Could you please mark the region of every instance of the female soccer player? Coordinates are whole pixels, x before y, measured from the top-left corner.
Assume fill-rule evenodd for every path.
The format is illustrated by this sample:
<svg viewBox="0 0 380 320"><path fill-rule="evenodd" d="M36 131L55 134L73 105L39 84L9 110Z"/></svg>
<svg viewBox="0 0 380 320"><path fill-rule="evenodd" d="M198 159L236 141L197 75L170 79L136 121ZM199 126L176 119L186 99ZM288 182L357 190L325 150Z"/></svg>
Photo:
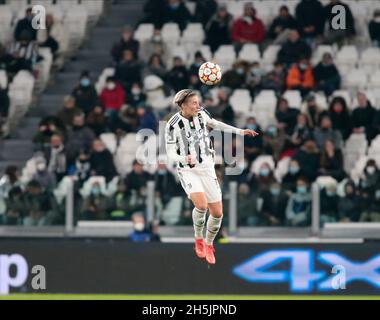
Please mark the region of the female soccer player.
<svg viewBox="0 0 380 320"><path fill-rule="evenodd" d="M185 89L180 91L175 95L173 103L181 109L170 118L166 126L165 133L166 149L168 157L177 163L177 172L182 186L194 205L192 215L195 234L195 251L197 256L202 259L206 258L208 264L212 265L216 262L214 251L213 242L220 228L223 215L221 190L216 175L214 165L214 151L212 141L210 140L208 127L222 131L232 132L236 134L255 136L259 134L253 130L244 130L230 126L214 119L207 110L200 106L197 93L189 89ZM205 241L203 235L203 229L205 224L207 208L210 214L207 221L207 228Z"/></svg>

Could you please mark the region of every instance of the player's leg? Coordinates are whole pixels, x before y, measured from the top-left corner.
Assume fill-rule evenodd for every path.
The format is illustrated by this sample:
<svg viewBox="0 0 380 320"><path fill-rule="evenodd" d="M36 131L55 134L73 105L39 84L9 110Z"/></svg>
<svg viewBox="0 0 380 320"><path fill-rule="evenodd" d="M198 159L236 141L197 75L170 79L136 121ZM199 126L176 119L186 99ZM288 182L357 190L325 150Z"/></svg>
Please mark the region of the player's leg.
<svg viewBox="0 0 380 320"><path fill-rule="evenodd" d="M202 179L208 204L209 212L210 214L207 221L206 238L205 237L206 245L206 259L209 264L215 264L216 260L215 259L213 242L214 242L216 236L220 229L222 223L223 213L222 199L222 195L218 180L214 168L205 173Z"/></svg>
<svg viewBox="0 0 380 320"><path fill-rule="evenodd" d="M190 198L194 204L194 208L192 213L193 223L195 235L195 249L196 253L199 258L206 258L206 249L203 236L203 231L205 223L207 210L207 200L204 192L196 192L190 194Z"/></svg>

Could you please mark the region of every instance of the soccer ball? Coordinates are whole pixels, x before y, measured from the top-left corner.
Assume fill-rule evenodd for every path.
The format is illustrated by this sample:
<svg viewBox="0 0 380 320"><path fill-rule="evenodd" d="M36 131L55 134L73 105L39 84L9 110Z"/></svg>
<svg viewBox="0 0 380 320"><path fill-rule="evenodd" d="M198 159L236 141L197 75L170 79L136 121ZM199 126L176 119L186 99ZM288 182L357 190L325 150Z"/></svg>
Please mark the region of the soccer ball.
<svg viewBox="0 0 380 320"><path fill-rule="evenodd" d="M221 69L219 65L211 62L205 62L200 66L198 75L201 82L207 85L214 85L220 82L222 75Z"/></svg>

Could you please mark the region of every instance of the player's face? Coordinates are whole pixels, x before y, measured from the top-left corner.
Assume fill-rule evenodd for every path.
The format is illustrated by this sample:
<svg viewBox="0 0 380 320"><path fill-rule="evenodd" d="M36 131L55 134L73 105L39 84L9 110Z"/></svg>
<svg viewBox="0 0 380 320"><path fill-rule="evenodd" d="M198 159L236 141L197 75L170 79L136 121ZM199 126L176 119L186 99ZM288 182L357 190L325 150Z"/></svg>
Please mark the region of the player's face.
<svg viewBox="0 0 380 320"><path fill-rule="evenodd" d="M188 98L186 103L183 104L183 106L185 113L191 116L196 116L200 108L198 96L192 96Z"/></svg>

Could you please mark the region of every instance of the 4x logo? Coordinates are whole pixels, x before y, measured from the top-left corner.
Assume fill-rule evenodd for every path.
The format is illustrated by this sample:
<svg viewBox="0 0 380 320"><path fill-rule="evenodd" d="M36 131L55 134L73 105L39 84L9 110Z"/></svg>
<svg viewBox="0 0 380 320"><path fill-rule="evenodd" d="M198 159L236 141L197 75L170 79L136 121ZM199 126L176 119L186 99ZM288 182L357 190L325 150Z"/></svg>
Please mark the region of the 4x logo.
<svg viewBox="0 0 380 320"><path fill-rule="evenodd" d="M365 262L357 262L351 261L337 252L320 252L316 255L313 250L297 249L289 249L287 250L270 250L256 256L244 262L233 269L233 273L246 281L260 283L289 283L291 291L298 292L310 292L316 289L320 291L328 291L346 288L350 282L357 281L364 281L379 289L380 289L380 254L373 257ZM329 266L332 271L331 274L321 270L315 270L315 264L317 261L322 264ZM281 264L288 261L289 269L278 268Z"/></svg>

